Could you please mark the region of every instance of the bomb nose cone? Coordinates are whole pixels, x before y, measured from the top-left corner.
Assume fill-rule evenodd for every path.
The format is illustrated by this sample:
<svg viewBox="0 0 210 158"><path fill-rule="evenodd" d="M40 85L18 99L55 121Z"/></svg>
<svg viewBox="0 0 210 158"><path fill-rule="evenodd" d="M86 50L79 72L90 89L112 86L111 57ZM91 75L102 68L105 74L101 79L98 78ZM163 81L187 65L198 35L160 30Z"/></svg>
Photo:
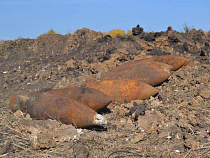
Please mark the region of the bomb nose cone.
<svg viewBox="0 0 210 158"><path fill-rule="evenodd" d="M102 116L103 115L97 114L94 116L94 121L92 121L96 124L94 125L106 125L107 123L107 119Z"/></svg>

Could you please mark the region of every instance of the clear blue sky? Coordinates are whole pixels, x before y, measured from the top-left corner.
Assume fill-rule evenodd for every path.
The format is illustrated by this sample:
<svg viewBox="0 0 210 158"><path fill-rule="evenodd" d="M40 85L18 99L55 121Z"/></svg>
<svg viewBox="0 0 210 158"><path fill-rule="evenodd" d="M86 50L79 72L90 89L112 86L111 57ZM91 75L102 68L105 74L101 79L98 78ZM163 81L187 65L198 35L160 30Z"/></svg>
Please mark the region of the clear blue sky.
<svg viewBox="0 0 210 158"><path fill-rule="evenodd" d="M41 34L47 32L52 29L61 34L72 33L77 29L84 27L97 31L107 32L113 29L131 30L135 26L138 24L143 27L145 31L165 31L169 25L173 27L173 29L179 31L183 28L183 24L186 22L188 26L193 26L197 29L202 29L206 31L210 30L210 0L0 0L0 40L16 39L20 36L24 38L35 38Z"/></svg>

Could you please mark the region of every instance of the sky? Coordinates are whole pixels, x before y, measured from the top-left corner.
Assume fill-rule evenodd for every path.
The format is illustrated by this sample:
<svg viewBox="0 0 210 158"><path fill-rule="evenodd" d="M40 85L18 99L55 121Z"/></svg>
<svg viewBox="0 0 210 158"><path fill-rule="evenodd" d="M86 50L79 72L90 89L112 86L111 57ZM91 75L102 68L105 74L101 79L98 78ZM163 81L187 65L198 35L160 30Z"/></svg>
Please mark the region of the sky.
<svg viewBox="0 0 210 158"><path fill-rule="evenodd" d="M153 31L158 32L167 30L167 26L172 26L173 30L182 31L185 23L190 27L194 27L196 29L202 29L206 31L210 31L210 0L0 0L0 40L13 40L21 37L26 38L36 38L41 34L48 32L51 29L60 34L74 33L75 30L85 27L95 31L108 32L113 29L130 30L138 24L145 29L143 31Z"/></svg>

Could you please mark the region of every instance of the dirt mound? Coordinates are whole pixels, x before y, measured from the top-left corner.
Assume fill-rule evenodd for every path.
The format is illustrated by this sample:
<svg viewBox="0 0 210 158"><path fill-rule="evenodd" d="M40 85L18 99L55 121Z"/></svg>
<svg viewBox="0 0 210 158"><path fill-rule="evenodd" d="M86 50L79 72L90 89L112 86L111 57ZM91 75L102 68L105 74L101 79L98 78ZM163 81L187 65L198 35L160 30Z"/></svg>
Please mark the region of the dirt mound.
<svg viewBox="0 0 210 158"><path fill-rule="evenodd" d="M36 39L22 39L6 41L0 44L0 93L0 141L0 157L40 157L44 156L55 157L108 157L112 152L119 151L128 151L127 153L121 152L113 154L113 156L130 157L135 157L135 153L149 157L208 157L210 148L210 90L210 35L205 33L201 30L192 30L188 33L181 33L170 29L164 32L146 33L142 31L137 36L117 36L115 39L108 35L104 36L102 33L93 31L83 27L72 34L62 35L57 34L53 35L45 35L41 36ZM17 90L39 91L43 91L55 88L63 87L71 83L83 82L87 76L119 66L129 61L141 59L160 55L176 55L184 57L191 60L190 64L175 72L171 72L171 76L166 82L155 88L159 89L159 94L144 101L138 100L121 104L117 103L110 103L107 108L101 114L108 120L108 124L104 128L100 127L92 129L76 129L70 125L65 125L53 120L32 120L27 114L26 116L20 112L13 114L8 108L9 97Z"/></svg>

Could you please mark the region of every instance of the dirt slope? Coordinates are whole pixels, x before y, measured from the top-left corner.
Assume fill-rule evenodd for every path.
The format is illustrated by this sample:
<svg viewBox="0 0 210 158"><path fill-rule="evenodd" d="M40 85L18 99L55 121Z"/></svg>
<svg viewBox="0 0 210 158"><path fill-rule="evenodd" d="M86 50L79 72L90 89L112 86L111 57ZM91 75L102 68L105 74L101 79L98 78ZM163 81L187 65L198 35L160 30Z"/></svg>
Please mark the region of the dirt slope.
<svg viewBox="0 0 210 158"><path fill-rule="evenodd" d="M77 30L74 34L61 35L57 34L53 35L44 35L35 39L22 39L7 41L0 44L0 157L103 157L108 157L112 152L119 151L127 151L150 157L208 157L210 154L210 42L210 35L205 33L201 30L192 30L188 33L182 33L174 31L170 31L151 33L142 33L136 36L121 36L114 38L108 36L103 36L102 33L83 28ZM105 110L101 112L108 120L108 125L103 128L99 127L92 129L76 129L71 125L65 125L53 120L31 120L29 115L24 116L20 113L13 114L8 108L8 102L11 95L18 90L41 91L49 89L62 87L71 83L79 82L83 82L86 76L103 70L107 70L120 65L131 60L140 59L159 55L177 55L190 59L191 63L187 66L175 72L171 72L171 77L161 85L157 87L159 90L159 94L144 101L139 100L121 104L117 103L111 103ZM111 157L137 157L133 153L114 153Z"/></svg>

